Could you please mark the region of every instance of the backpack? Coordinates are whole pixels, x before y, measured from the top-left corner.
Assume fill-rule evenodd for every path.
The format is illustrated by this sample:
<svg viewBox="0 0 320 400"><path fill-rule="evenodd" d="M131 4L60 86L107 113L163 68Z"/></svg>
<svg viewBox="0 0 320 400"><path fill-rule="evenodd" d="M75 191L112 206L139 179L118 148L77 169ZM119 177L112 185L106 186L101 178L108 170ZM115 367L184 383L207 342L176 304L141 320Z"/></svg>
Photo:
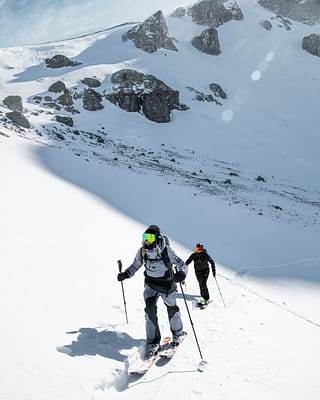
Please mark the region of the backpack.
<svg viewBox="0 0 320 400"><path fill-rule="evenodd" d="M167 246L169 246L169 240L166 235L162 235L161 238L164 242L165 246L161 253L161 258L167 268L167 271L164 277L158 278L147 277L145 273L145 277L146 283L152 287L157 287L157 291L161 286L167 292L171 292L173 286L175 287L173 279L174 272L168 253ZM141 246L141 255L144 265L146 264L148 258L145 249Z"/></svg>

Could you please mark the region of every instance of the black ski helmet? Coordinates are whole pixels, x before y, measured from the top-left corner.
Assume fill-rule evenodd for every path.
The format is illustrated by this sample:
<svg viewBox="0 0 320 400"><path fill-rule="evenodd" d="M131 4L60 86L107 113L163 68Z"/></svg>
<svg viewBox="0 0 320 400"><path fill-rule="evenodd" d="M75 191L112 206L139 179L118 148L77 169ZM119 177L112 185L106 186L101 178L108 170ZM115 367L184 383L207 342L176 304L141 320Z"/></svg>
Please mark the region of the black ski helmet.
<svg viewBox="0 0 320 400"><path fill-rule="evenodd" d="M157 237L160 236L160 228L156 225L150 225L145 231L145 233L148 233L155 234Z"/></svg>
<svg viewBox="0 0 320 400"><path fill-rule="evenodd" d="M144 233L154 234L156 237L156 241L147 245L144 241L143 244L144 248L151 250L151 249L155 248L156 245L158 241L158 239L161 235L160 234L160 228L156 225L150 225L145 231Z"/></svg>

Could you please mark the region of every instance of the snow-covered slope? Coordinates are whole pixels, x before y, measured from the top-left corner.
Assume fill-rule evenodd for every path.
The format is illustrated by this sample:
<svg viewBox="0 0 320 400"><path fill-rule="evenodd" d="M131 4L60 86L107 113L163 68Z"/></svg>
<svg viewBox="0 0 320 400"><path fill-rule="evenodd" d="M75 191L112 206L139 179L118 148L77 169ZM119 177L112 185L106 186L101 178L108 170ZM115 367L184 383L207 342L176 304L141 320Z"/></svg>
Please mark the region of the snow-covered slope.
<svg viewBox="0 0 320 400"><path fill-rule="evenodd" d="M213 395L218 398L300 399L303 395L316 400L320 392L318 381L319 339L319 256L314 249L319 237L307 228L296 231L284 224L280 225L275 222L263 223L259 216L249 216L208 197L194 196L192 188L166 184L161 178L134 174L127 168L117 169L74 156L67 150L28 143L18 138L0 136L1 161L1 277L0 281L1 343L1 382L0 398L13 400L28 399L130 399L136 396L142 399L184 397L194 399L205 399ZM217 263L217 279L226 307L224 306L214 279L210 275L209 288L213 302L205 311L194 311L191 306L193 297L199 294L192 266L186 282L185 293L193 324L203 357L209 364L202 375L195 369L201 359L181 293L178 299L188 337L176 359L165 367L155 367L150 374L138 381L128 378L126 356L143 343L144 329L143 274L139 273L132 279L124 282L129 324L126 324L121 287L116 279L118 258L127 266L132 261L146 223L155 222L171 234L172 244L179 255L185 259L192 250L192 239L201 238ZM47 158L61 171L72 170L78 181L76 186L44 167L41 161L44 150ZM260 260L234 274L228 264L220 262L221 255L227 259ZM169 334L166 312L160 301L159 314L162 335ZM240 251L235 240L249 237L251 229L257 235L244 242ZM90 182L95 182L96 192L87 189ZM180 237L190 244L186 246L179 245ZM218 246L220 236L224 238L224 246ZM261 237L266 251L260 251ZM301 259L309 246L312 250ZM154 193L161 193L156 202ZM281 246L288 249L285 256Z"/></svg>
<svg viewBox="0 0 320 400"><path fill-rule="evenodd" d="M250 1L239 2L244 16L243 21L232 21L219 27L219 35L222 52L218 57L202 54L189 43L204 28L192 22L189 15L181 18L167 17L169 32L176 40L177 52L163 50L150 54L135 48L132 42L122 42L121 35L129 29L127 25L70 41L31 47L1 49L2 60L1 91L2 97L12 94L22 95L26 115L42 141L68 148L77 156L93 159L105 165L130 166L133 173L143 172L150 176L155 172L164 177L168 184L176 183L193 187L194 193L211 201L216 196L230 206L230 214L239 208L241 213L260 216L263 224L271 219L292 224L295 229L306 225L318 231L319 219L319 163L317 122L317 88L319 84L318 58L301 49L301 39L316 28L293 22L289 31L280 22L270 31L264 30L258 22L274 15ZM73 115L63 110L58 112L35 102L34 97L52 95L47 88L59 79L70 89L83 88L81 81L84 77L96 77L103 83L98 92L105 93L111 88L110 75L123 67L153 74L180 92L180 101L191 107L186 111L173 111L171 123L157 124L148 120L142 114L127 113L104 99L103 110L92 112L84 110L80 99L75 101L75 108L82 112ZM221 101L222 105L195 100L195 93L190 87L202 93L208 93L211 81L220 84L227 94L227 99ZM76 67L53 69L46 68L45 60L56 54L62 54L82 63ZM66 179L79 184L72 170L59 170L46 158L44 150L42 162ZM54 120L57 113L73 116L74 128L67 128ZM243 265L236 256L231 263ZM98 190L88 183L86 189L93 191ZM224 246L226 238L222 238L217 247ZM243 238L239 238L239 248L244 247ZM2 115L9 110L1 106ZM190 245L195 239L188 236ZM187 238L179 238L187 245ZM29 130L24 136L32 136ZM216 222L209 219L212 227Z"/></svg>
<svg viewBox="0 0 320 400"><path fill-rule="evenodd" d="M317 399L320 394L318 379L319 341L319 181L319 140L316 127L319 80L319 60L301 49L301 39L317 28L293 22L290 32L276 23L270 32L262 28L258 22L273 15L250 1L238 1L244 15L244 21L232 21L218 28L221 50L220 56L204 55L191 46L190 39L203 30L188 18L167 17L170 36L175 36L178 52L163 51L149 55L120 39L128 25L72 40L36 46L0 49L0 100L9 95L22 95L25 114L32 124L32 129L15 128L5 117L6 107L0 104L0 177L1 187L0 228L1 254L0 290L1 336L0 399L124 399L185 398L264 399ZM214 278L210 277L209 287L213 303L204 311L191 311L192 320L207 367L204 374L195 371L200 357L181 292L179 298L185 328L189 334L183 350L172 363L163 368L156 368L144 379L135 381L127 377L126 355L144 342L143 273L124 283L130 324L125 324L121 287L116 279L118 258L128 267L140 245L141 233L149 223L157 223L169 236L176 252L185 259L196 242L202 241L217 263L217 279L226 305L225 309ZM102 83L100 93L111 88L110 75L121 68L131 68L157 76L180 93L180 100L191 108L186 111L173 111L171 123L158 124L148 120L141 114L127 113L103 99L104 110L93 112L85 111L78 102L79 114L72 115L75 126L68 128L55 122L53 111L34 101L36 95L45 96L50 85L60 79L69 88L80 87L83 77L97 77ZM195 94L188 86L207 94L210 82L218 82L229 96L221 104L194 101ZM56 54L63 54L83 63L77 67L52 70L45 67L45 59ZM191 266L185 289L188 307L199 290ZM159 302L160 324L164 336L168 332L166 311Z"/></svg>

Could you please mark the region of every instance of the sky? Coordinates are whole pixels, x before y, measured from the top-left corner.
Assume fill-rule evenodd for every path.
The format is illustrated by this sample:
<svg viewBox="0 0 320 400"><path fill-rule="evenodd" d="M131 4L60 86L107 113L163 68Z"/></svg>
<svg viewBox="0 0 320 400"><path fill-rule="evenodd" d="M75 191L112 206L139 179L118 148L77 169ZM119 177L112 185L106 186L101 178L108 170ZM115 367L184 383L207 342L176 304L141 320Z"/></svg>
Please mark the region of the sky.
<svg viewBox="0 0 320 400"><path fill-rule="evenodd" d="M233 21L218 28L222 54L214 58L197 52L190 44L190 39L202 30L188 19L168 18L169 33L177 39L178 52L162 51L150 55L121 40L125 27L75 40L42 45L0 49L0 244L0 338L0 400L109 400L206 399L317 400L320 395L319 373L320 343L319 295L320 269L318 90L320 80L319 59L301 50L300 39L314 28L294 23L290 32L275 24L271 32L263 30L257 22L271 15L247 1L239 1L245 16L244 22ZM186 304L179 288L177 296L187 337L175 358L166 365L158 365L140 379L128 376L129 357L144 346L145 332L142 270L123 284L129 320L127 324L121 286L116 278L120 258L125 268L130 265L141 243L142 234L147 226L156 223L168 237L175 251L185 261L197 242L202 242L216 263L217 281L210 275L208 285L212 302L206 310L194 310L191 303L200 293L191 263L184 289ZM75 101L74 127L70 131L55 121L52 109L34 101L34 95L47 96L49 85L61 79L69 88L80 90L83 77L94 76L102 81L101 92L110 90L110 76L114 71L128 67L155 75L180 92L180 100L190 107L187 111L173 111L170 123L157 124L136 113L127 113L103 99L104 110L92 112L84 110L79 99ZM9 95L20 95L32 129L20 130L7 121L3 99ZM197 101L187 85L207 94L210 82L220 83L228 95L221 106ZM82 62L80 66L51 70L45 67L44 59L58 53ZM165 307L159 302L159 319L162 336L170 335ZM203 374L196 369L202 357L208 363ZM105 139L105 144L97 144L91 135L98 134ZM232 180L231 188L223 183L228 177ZM256 181L258 174L265 178L265 182ZM55 132L61 133L66 140L59 139ZM296 92L303 101L297 102Z"/></svg>
<svg viewBox="0 0 320 400"><path fill-rule="evenodd" d="M183 0L163 0L159 1L139 0L117 0L119 1L106 0L0 0L0 47L10 47L14 46L35 44L72 37L81 34L89 33L97 30L104 29L126 22L136 21L140 21L151 15L159 9L165 13L170 13L178 6L191 3ZM55 29L58 23L59 29Z"/></svg>

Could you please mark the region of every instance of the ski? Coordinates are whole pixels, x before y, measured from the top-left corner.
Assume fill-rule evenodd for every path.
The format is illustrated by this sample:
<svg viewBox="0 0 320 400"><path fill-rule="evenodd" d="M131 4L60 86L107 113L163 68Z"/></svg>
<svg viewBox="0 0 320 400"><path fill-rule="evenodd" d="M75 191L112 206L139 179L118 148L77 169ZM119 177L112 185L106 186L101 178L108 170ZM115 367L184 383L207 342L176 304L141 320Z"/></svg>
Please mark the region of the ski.
<svg viewBox="0 0 320 400"><path fill-rule="evenodd" d="M206 308L211 302L211 300L207 303L206 304L202 298L195 298L192 302L193 309L202 310Z"/></svg>
<svg viewBox="0 0 320 400"><path fill-rule="evenodd" d="M173 346L171 341L168 343L162 348L161 349L159 353L160 358L170 359L173 358L176 353L181 347L182 343L185 339L187 337L187 333L183 331L180 344L177 346Z"/></svg>
<svg viewBox="0 0 320 400"><path fill-rule="evenodd" d="M131 375L143 375L159 360L161 351L165 349L169 344L171 342L171 338L169 337L165 337L162 341L158 352L152 357L148 359L143 359L141 356L141 352L138 350L134 353L129 356L128 357L128 374Z"/></svg>
<svg viewBox="0 0 320 400"><path fill-rule="evenodd" d="M151 358L146 360L138 359L134 362L129 362L128 373L130 375L144 375L154 364L157 360L158 358L159 357L155 356Z"/></svg>

